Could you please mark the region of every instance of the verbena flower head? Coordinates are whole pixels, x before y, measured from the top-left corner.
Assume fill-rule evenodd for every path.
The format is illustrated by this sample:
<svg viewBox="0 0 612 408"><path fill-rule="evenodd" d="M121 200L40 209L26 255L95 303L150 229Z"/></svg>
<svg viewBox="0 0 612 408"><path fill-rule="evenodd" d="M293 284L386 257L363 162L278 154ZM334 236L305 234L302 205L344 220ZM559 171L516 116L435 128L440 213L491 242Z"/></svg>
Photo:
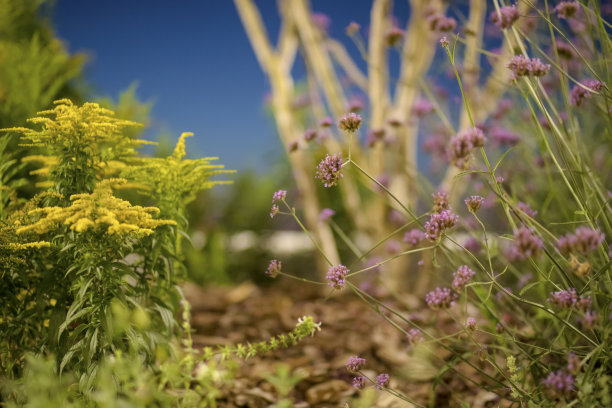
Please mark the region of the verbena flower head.
<svg viewBox="0 0 612 408"><path fill-rule="evenodd" d="M351 112L342 116L338 123L338 127L342 130L350 133L354 133L360 128L362 120L361 116L355 113Z"/></svg>
<svg viewBox="0 0 612 408"><path fill-rule="evenodd" d="M424 232L419 229L413 229L410 231L405 233L403 240L403 242L407 243L410 247L416 247L422 241L426 238L426 236Z"/></svg>
<svg viewBox="0 0 612 408"><path fill-rule="evenodd" d="M555 41L556 45L556 49L558 54L560 58L562 58L566 60L571 60L575 57L575 53L574 50L571 45L565 42L560 40Z"/></svg>
<svg viewBox="0 0 612 408"><path fill-rule="evenodd" d="M528 203L518 202L517 205L520 210L530 217L533 218L537 215L538 211L532 209Z"/></svg>
<svg viewBox="0 0 612 408"><path fill-rule="evenodd" d="M566 19L575 16L580 6L576 1L561 1L554 9L553 11L556 12L557 16L562 19Z"/></svg>
<svg viewBox="0 0 612 408"><path fill-rule="evenodd" d="M590 296L579 296L575 288L570 288L566 290L562 290L550 293L550 296L547 301L557 306L562 308L567 309L575 307L581 310L586 310L591 306L592 302Z"/></svg>
<svg viewBox="0 0 612 408"><path fill-rule="evenodd" d="M350 273L349 269L345 266L341 264L331 267L325 277L329 280L328 284L335 289L341 289L345 286L346 282L346 276Z"/></svg>
<svg viewBox="0 0 612 408"><path fill-rule="evenodd" d="M456 296L449 288L441 288L437 287L436 289L426 294L425 300L428 306L433 310L445 309L450 307L455 304Z"/></svg>
<svg viewBox="0 0 612 408"><path fill-rule="evenodd" d="M516 134L508 130L498 126L492 128L490 132L490 136L492 140L500 145L505 146L514 146L520 142L520 137Z"/></svg>
<svg viewBox="0 0 612 408"><path fill-rule="evenodd" d="M387 387L389 383L390 378L389 374L385 373L381 373L383 374L378 375L376 381L376 385L377 389L381 389Z"/></svg>
<svg viewBox="0 0 612 408"><path fill-rule="evenodd" d="M408 341L411 346L413 346L419 343L424 340L424 338L420 330L419 330L415 328L412 328L408 330L407 337Z"/></svg>
<svg viewBox="0 0 612 408"><path fill-rule="evenodd" d="M451 31L455 29L457 24L455 19L451 17L447 17L440 13L434 13L428 17L428 22L430 30L438 32L447 32Z"/></svg>
<svg viewBox="0 0 612 408"><path fill-rule="evenodd" d="M584 328L588 329L592 329L596 326L598 318L597 313L592 310L587 310L584 315L580 321L580 322Z"/></svg>
<svg viewBox="0 0 612 408"><path fill-rule="evenodd" d="M278 205L274 204L273 204L271 208L270 214L270 218L274 218L274 216L280 212Z"/></svg>
<svg viewBox="0 0 612 408"><path fill-rule="evenodd" d="M403 30L398 27L394 26L390 29L389 29L385 35L385 39L386 43L390 46L394 46L400 42L404 35L404 30Z"/></svg>
<svg viewBox="0 0 612 408"><path fill-rule="evenodd" d="M450 206L448 200L448 195L444 192L437 192L432 194L433 201L434 205L433 206L433 210L435 213L439 213L443 211L444 210L450 210Z"/></svg>
<svg viewBox="0 0 612 408"><path fill-rule="evenodd" d="M425 116L430 113L434 110L434 106L426 99L421 98L416 101L413 105L411 111L413 115L420 118Z"/></svg>
<svg viewBox="0 0 612 408"><path fill-rule="evenodd" d="M515 4L510 6L504 6L499 9L499 14L496 9L490 13L490 21L497 25L499 28L504 29L511 27L518 19L520 17L518 9Z"/></svg>
<svg viewBox="0 0 612 408"><path fill-rule="evenodd" d="M332 126L333 125L333 121L332 120L330 117L327 117L319 121L319 127L323 128L327 128Z"/></svg>
<svg viewBox="0 0 612 408"><path fill-rule="evenodd" d="M461 265L458 269L453 275L452 289L460 293L469 282L476 273L466 265Z"/></svg>
<svg viewBox="0 0 612 408"><path fill-rule="evenodd" d="M567 362L567 366L566 366L569 373L576 374L580 371L580 366L581 364L580 359L575 353L571 352L569 354L568 352Z"/></svg>
<svg viewBox="0 0 612 408"><path fill-rule="evenodd" d="M574 377L569 373L565 372L561 370L557 370L559 371L549 373L546 379L542 380L542 385L546 390L548 395L554 398L559 399L569 395L574 391Z"/></svg>
<svg viewBox="0 0 612 408"><path fill-rule="evenodd" d="M272 259L265 273L271 277L272 278L274 278L278 276L278 275L281 271L282 266L282 262L276 259Z"/></svg>
<svg viewBox="0 0 612 408"><path fill-rule="evenodd" d="M513 56L508 64L508 67L512 72L515 77L531 76L535 76L537 77L542 76L548 73L550 69L551 65L542 63L539 58L529 58L522 55Z"/></svg>
<svg viewBox="0 0 612 408"><path fill-rule="evenodd" d="M472 196L469 198L464 200L465 203L469 211L474 213L478 211L481 207L484 202L484 198L480 196Z"/></svg>
<svg viewBox="0 0 612 408"><path fill-rule="evenodd" d="M360 25L357 23L353 21L349 23L349 24L346 28L346 34L349 36L351 36L357 33L360 29Z"/></svg>
<svg viewBox="0 0 612 408"><path fill-rule="evenodd" d="M471 238L467 239L463 246L464 246L464 248L470 252L475 253L479 253L482 249L482 245L478 239L474 237L469 237Z"/></svg>
<svg viewBox="0 0 612 408"><path fill-rule="evenodd" d="M348 361L345 366L349 372L354 373L359 371L364 368L366 363L366 359L358 357L359 356L353 356L348 359Z"/></svg>
<svg viewBox="0 0 612 408"><path fill-rule="evenodd" d="M537 256L543 247L543 244L540 238L535 234L534 230L523 225L515 231L513 245L510 250L509 257L512 260L523 260L529 257L533 257Z"/></svg>
<svg viewBox="0 0 612 408"><path fill-rule="evenodd" d="M605 83L595 80L591 79L580 82L583 86L578 85L574 85L570 93L570 100L572 104L576 106L580 106L588 99L592 96L593 92L599 92L605 87ZM587 90L585 87L591 90L592 91Z"/></svg>
<svg viewBox="0 0 612 408"><path fill-rule="evenodd" d="M309 142L315 139L317 135L317 131L314 129L306 129L303 135L304 140L307 142Z"/></svg>
<svg viewBox="0 0 612 408"><path fill-rule="evenodd" d="M366 383L366 377L362 376L358 376L353 378L352 383L353 387L357 389L362 389L365 387Z"/></svg>
<svg viewBox="0 0 612 408"><path fill-rule="evenodd" d="M273 195L273 199L272 201L273 203L282 201L283 200L286 198L287 191L285 190L277 190Z"/></svg>
<svg viewBox="0 0 612 408"><path fill-rule="evenodd" d="M458 216L454 214L449 210L444 210L439 213L432 213L429 220L425 223L424 227L426 232L426 237L431 241L436 241L449 229L453 228L458 221Z"/></svg>
<svg viewBox="0 0 612 408"><path fill-rule="evenodd" d="M485 143L485 137L483 131L477 127L469 129L460 132L455 136L451 138L448 150L447 152L449 160L459 168L464 169L468 167L471 154L475 148L483 147Z"/></svg>
<svg viewBox="0 0 612 408"><path fill-rule="evenodd" d="M318 165L315 177L321 180L325 187L331 187L337 185L338 181L343 178L343 174L341 173L342 167L342 163L341 152L332 156L328 154L326 156Z"/></svg>
<svg viewBox="0 0 612 408"><path fill-rule="evenodd" d="M475 318L471 317L468 317L465 324L465 328L471 331L474 331L476 328L476 322Z"/></svg>
<svg viewBox="0 0 612 408"><path fill-rule="evenodd" d="M605 236L599 229L594 229L584 226L576 228L573 234L567 234L558 239L556 245L560 252L565 255L572 253L579 253L586 254L594 251L604 242Z"/></svg>
<svg viewBox="0 0 612 408"><path fill-rule="evenodd" d="M326 221L332 217L334 214L335 216L335 211L331 209L327 208L323 208L319 215L319 220L322 221Z"/></svg>

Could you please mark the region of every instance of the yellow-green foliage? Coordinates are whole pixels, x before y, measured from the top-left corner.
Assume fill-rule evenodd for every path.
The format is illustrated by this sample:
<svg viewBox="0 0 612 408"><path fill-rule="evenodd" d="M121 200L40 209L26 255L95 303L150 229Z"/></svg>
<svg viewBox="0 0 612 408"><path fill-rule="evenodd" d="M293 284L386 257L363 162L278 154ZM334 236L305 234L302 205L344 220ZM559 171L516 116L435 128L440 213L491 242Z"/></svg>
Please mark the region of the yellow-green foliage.
<svg viewBox="0 0 612 408"><path fill-rule="evenodd" d="M38 208L30 211L28 215L37 220L31 224L17 228L17 234L23 234L31 231L40 234L44 234L55 229L60 225L67 225L70 229L80 233L90 230L110 234L150 235L157 226L175 224L174 221L154 219L152 215L160 211L154 207L133 206L127 201L115 197L110 185L126 183L123 179L112 179L99 182L93 193L76 194L70 197L72 204L66 208L57 206Z"/></svg>
<svg viewBox="0 0 612 408"><path fill-rule="evenodd" d="M218 174L235 172L230 170L223 170L224 165L214 165L209 163L217 157L210 157L192 160L183 160L186 154L185 139L194 133L182 133L172 155L165 158L145 158L137 165L129 167L122 172L123 176L145 187L144 193L154 199L165 216L184 206L193 200L198 192L218 184L227 184L227 181L210 181L211 177Z"/></svg>
<svg viewBox="0 0 612 408"><path fill-rule="evenodd" d="M62 99L54 102L56 108L38 113L38 117L28 119L28 122L37 125L41 125L41 131L22 127L6 129L22 133L24 139L31 141L31 146L39 146L50 149L50 153L56 156L61 160L62 156L83 153L93 158L95 162L107 161L134 155L136 146L146 143L145 141L126 138L123 133L124 129L133 126L141 126L135 122L115 118L113 111L101 107L96 103L86 103L81 106L77 106L67 99Z"/></svg>

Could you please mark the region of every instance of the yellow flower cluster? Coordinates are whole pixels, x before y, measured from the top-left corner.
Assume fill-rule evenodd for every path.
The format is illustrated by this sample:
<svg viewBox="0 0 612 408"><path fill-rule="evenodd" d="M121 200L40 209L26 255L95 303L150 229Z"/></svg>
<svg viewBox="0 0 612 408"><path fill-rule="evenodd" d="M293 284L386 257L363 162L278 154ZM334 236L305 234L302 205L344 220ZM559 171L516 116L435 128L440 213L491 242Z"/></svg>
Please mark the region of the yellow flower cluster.
<svg viewBox="0 0 612 408"><path fill-rule="evenodd" d="M135 154L134 147L147 142L129 138L124 136L123 130L128 127L141 125L135 122L115 118L113 111L101 107L96 103L86 103L81 106L76 106L68 99L62 99L54 102L56 108L40 112L37 117L28 119L30 123L41 126L41 130L37 130L21 127L3 129L7 131L14 131L23 134L24 139L31 141L30 145L51 148L51 153L64 152L71 154L77 151L86 152L101 162Z"/></svg>
<svg viewBox="0 0 612 408"><path fill-rule="evenodd" d="M186 132L181 135L172 155L165 158L145 158L137 165L131 166L123 172L123 176L143 186L146 190L146 194L152 197L159 202L161 207L176 208L178 204L185 205L194 199L198 192L216 185L231 183L226 181L210 181L210 177L223 173L234 173L230 170L223 170L224 165L213 165L209 163L218 158L210 157L193 160L182 160L186 154L185 139L194 133Z"/></svg>
<svg viewBox="0 0 612 408"><path fill-rule="evenodd" d="M38 219L34 223L17 228L17 234L32 232L43 234L53 230L60 224L69 225L70 229L80 233L91 230L97 232L103 232L111 235L116 234L150 235L155 228L164 225L175 225L175 221L154 219L152 215L159 211L156 207L150 207L134 206L127 201L118 198L113 195L111 186L126 183L121 179L110 179L99 182L92 194L76 194L70 197L72 204L67 207L47 207L39 208L29 211L28 215Z"/></svg>

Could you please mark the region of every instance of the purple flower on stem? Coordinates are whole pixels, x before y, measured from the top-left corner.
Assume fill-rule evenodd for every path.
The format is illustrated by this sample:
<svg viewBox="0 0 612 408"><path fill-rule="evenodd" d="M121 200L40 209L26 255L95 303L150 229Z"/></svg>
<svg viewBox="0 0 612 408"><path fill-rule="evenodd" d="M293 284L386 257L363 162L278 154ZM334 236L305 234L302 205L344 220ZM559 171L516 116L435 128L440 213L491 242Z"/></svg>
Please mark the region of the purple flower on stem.
<svg viewBox="0 0 612 408"><path fill-rule="evenodd" d="M437 287L436 289L426 294L425 300L428 306L433 310L443 309L448 308L455 304L456 296L449 288L441 288Z"/></svg>
<svg viewBox="0 0 612 408"><path fill-rule="evenodd" d="M412 346L424 340L423 336L420 330L419 330L415 328L412 328L408 330L407 337L409 344Z"/></svg>
<svg viewBox="0 0 612 408"><path fill-rule="evenodd" d="M426 99L418 99L414 104L411 110L412 114L420 118L425 116L430 113L434 110L434 106Z"/></svg>
<svg viewBox="0 0 612 408"><path fill-rule="evenodd" d="M530 217L533 218L537 215L538 211L532 209L528 203L518 202L518 204L517 205L520 210Z"/></svg>
<svg viewBox="0 0 612 408"><path fill-rule="evenodd" d="M450 210L450 206L448 201L448 197L446 193L444 192L437 192L432 194L434 204L433 209L434 213L439 213L443 211L444 210Z"/></svg>
<svg viewBox="0 0 612 408"><path fill-rule="evenodd" d="M464 169L468 167L471 154L475 148L483 147L485 143L485 138L481 129L477 128L472 128L460 132L455 136L451 138L448 153L449 160L459 168Z"/></svg>
<svg viewBox="0 0 612 408"><path fill-rule="evenodd" d="M279 211L280 211L278 206L279 205L273 204L271 208L270 214L270 218L274 218L275 215L279 213Z"/></svg>
<svg viewBox="0 0 612 408"><path fill-rule="evenodd" d="M327 117L319 121L319 127L323 128L327 128L332 126L333 124L333 122L331 118Z"/></svg>
<svg viewBox="0 0 612 408"><path fill-rule="evenodd" d="M320 212L319 216L319 220L322 221L326 221L334 215L335 215L335 211L331 209L327 208L325 208Z"/></svg>
<svg viewBox="0 0 612 408"><path fill-rule="evenodd" d="M303 137L306 142L309 142L315 139L317 135L317 131L313 129L308 129L304 132Z"/></svg>
<svg viewBox="0 0 612 408"><path fill-rule="evenodd" d="M514 233L514 241L509 253L509 259L514 260L524 260L528 258L537 256L543 247L543 244L540 238L535 234L534 230L523 225Z"/></svg>
<svg viewBox="0 0 612 408"><path fill-rule="evenodd" d="M565 255L569 254L573 252L578 252L584 254L594 251L603 243L605 236L599 229L594 229L585 226L581 226L576 229L573 234L567 234L558 239L556 245L560 252Z"/></svg>
<svg viewBox="0 0 612 408"><path fill-rule="evenodd" d="M571 60L575 57L575 53L574 50L571 45L565 42L558 40L556 40L556 46L557 52L560 58L562 58L566 60Z"/></svg>
<svg viewBox="0 0 612 408"><path fill-rule="evenodd" d="M376 381L376 386L379 390L388 386L390 377L388 373L383 373L379 375L378 374Z"/></svg>
<svg viewBox="0 0 612 408"><path fill-rule="evenodd" d="M505 6L500 8L499 11L495 10L490 13L490 20L500 28L503 29L509 28L520 17L519 12L515 4L510 6Z"/></svg>
<svg viewBox="0 0 612 408"><path fill-rule="evenodd" d="M329 280L328 284L335 289L341 289L345 286L346 282L346 278L350 271L346 266L339 264L339 265L331 267L325 277Z"/></svg>
<svg viewBox="0 0 612 408"><path fill-rule="evenodd" d="M286 198L287 191L285 190L277 190L273 195L273 199L272 201L273 203L282 201L283 200Z"/></svg>
<svg viewBox="0 0 612 408"><path fill-rule="evenodd" d="M351 133L355 132L360 128L362 120L361 116L355 113L351 112L342 116L343 117L339 120L338 127L342 130Z"/></svg>
<svg viewBox="0 0 612 408"><path fill-rule="evenodd" d="M311 20L314 25L323 33L327 33L328 30L331 24L331 20L330 17L323 13L318 12L315 12L311 13Z"/></svg>
<svg viewBox="0 0 612 408"><path fill-rule="evenodd" d="M451 17L447 17L440 13L434 13L428 17L428 21L429 27L431 31L444 32L448 32L454 30L456 26L456 20Z"/></svg>
<svg viewBox="0 0 612 408"><path fill-rule="evenodd" d="M568 359L567 366L567 371L573 374L577 374L580 370L580 366L581 364L580 359L575 353L571 352L568 354L567 361Z"/></svg>
<svg viewBox="0 0 612 408"><path fill-rule="evenodd" d="M318 165L315 177L321 180L325 187L331 187L337 185L338 181L343 178L343 174L341 173L342 167L342 163L341 152L332 156L328 154Z"/></svg>
<svg viewBox="0 0 612 408"><path fill-rule="evenodd" d="M453 290L457 292L461 292L469 282L476 273L466 265L461 265L457 271L453 273L453 281L451 286Z"/></svg>
<svg viewBox="0 0 612 408"><path fill-rule="evenodd" d="M437 241L442 235L445 231L454 227L458 221L458 216L454 214L449 210L444 210L439 213L432 213L429 220L425 223L424 227L426 231L426 237L431 241Z"/></svg>
<svg viewBox="0 0 612 408"><path fill-rule="evenodd" d="M426 236L424 232L418 229L413 229L410 231L405 233L403 240L403 242L407 243L410 247L415 247L422 241L426 238Z"/></svg>
<svg viewBox="0 0 612 408"><path fill-rule="evenodd" d="M350 36L351 36L357 33L360 29L360 25L357 23L353 21L346 27L346 34Z"/></svg>
<svg viewBox="0 0 612 408"><path fill-rule="evenodd" d="M499 127L493 127L490 132L490 136L492 140L500 145L505 146L513 146L519 143L520 137L514 133L506 129Z"/></svg>
<svg viewBox="0 0 612 408"><path fill-rule="evenodd" d="M510 62L508 63L508 67L513 73L515 77L531 76L535 76L539 77L544 75L548 73L550 69L551 65L542 63L539 58L529 58L522 55L516 55L510 59Z"/></svg>
<svg viewBox="0 0 612 408"><path fill-rule="evenodd" d="M562 290L550 293L550 296L547 301L559 307L567 309L574 307L583 310L587 309L591 306L592 302L590 297L586 296L579 296L575 288L570 288L566 290Z"/></svg>
<svg viewBox="0 0 612 408"><path fill-rule="evenodd" d="M358 376L353 378L352 383L353 387L354 387L357 389L362 389L365 387L366 383L366 378L363 376Z"/></svg>
<svg viewBox="0 0 612 408"><path fill-rule="evenodd" d="M359 371L364 367L366 363L366 359L358 357L359 356L353 356L348 359L348 361L345 366L346 366L347 370L352 373L355 373Z"/></svg>
<svg viewBox="0 0 612 408"><path fill-rule="evenodd" d="M281 261L279 261L275 259L272 259L265 273L271 277L272 278L274 278L278 276L278 275L281 271L282 265Z"/></svg>
<svg viewBox="0 0 612 408"><path fill-rule="evenodd" d="M401 29L395 26L394 26L385 34L385 38L386 42L389 46L393 46L399 43L399 41L403 38L404 34L404 30Z"/></svg>
<svg viewBox="0 0 612 408"><path fill-rule="evenodd" d="M587 310L581 320L581 323L584 328L589 329L593 329L595 326L597 322L597 315L594 311L590 310Z"/></svg>
<svg viewBox="0 0 612 408"><path fill-rule="evenodd" d="M469 198L464 200L465 203L469 211L473 213L477 212L480 208L484 202L484 198L480 196L472 196Z"/></svg>
<svg viewBox="0 0 612 408"><path fill-rule="evenodd" d="M550 396L554 398L561 398L571 393L574 389L574 378L572 375L561 370L557 370L559 371L549 373L546 379L542 380L542 384L545 388Z"/></svg>
<svg viewBox="0 0 612 408"><path fill-rule="evenodd" d="M580 85L578 84L574 85L570 93L570 100L573 105L577 106L581 106L585 101L591 97L594 92L599 92L605 87L605 83L595 80L588 80L582 81Z"/></svg>
<svg viewBox="0 0 612 408"><path fill-rule="evenodd" d="M562 19L566 19L572 17L577 13L580 6L577 2L573 1L562 1L552 10L557 13L558 18Z"/></svg>
<svg viewBox="0 0 612 408"><path fill-rule="evenodd" d="M465 324L465 328L470 331L474 331L476 327L476 320L472 317L468 317Z"/></svg>
<svg viewBox="0 0 612 408"><path fill-rule="evenodd" d="M474 237L470 237L464 244L465 249L472 253L477 253L481 251L482 249L482 245L478 239Z"/></svg>

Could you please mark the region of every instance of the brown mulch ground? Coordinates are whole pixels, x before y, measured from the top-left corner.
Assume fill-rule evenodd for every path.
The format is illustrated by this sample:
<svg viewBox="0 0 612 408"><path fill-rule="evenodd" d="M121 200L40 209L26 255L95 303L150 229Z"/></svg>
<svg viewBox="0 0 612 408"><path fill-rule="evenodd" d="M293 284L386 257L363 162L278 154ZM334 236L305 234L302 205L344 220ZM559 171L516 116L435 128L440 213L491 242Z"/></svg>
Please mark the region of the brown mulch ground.
<svg viewBox="0 0 612 408"><path fill-rule="evenodd" d="M405 336L351 293L326 299L307 285L261 288L249 283L245 283L236 287L211 288L185 287L185 293L192 305L192 319L194 346L199 347L261 341L292 330L301 316L310 315L317 321L322 321L322 331L294 347L278 350L248 360L241 364L236 377L224 390L224 397L219 402L219 407L268 407L279 400L277 389L265 378L277 371L279 364L287 364L293 374L303 377L289 395L296 407L354 407L408 407L413 405L382 391L369 392L373 401L358 404L351 400L364 394L351 387L351 376L344 367L349 356L358 355L367 359L366 374L373 379L381 372L388 372L391 376L390 386L420 403L438 407L459 406L464 401L471 407L508 406L495 395L471 383L466 378L476 379L476 371L467 365L459 366L463 376L449 370L433 384L441 367L452 354L440 347L428 346L429 354L411 351ZM394 307L404 311L405 315L429 325L442 326L447 334L458 330L451 317L437 316L418 306L418 300L409 298L400 302L394 300ZM410 309L423 311L410 313Z"/></svg>

